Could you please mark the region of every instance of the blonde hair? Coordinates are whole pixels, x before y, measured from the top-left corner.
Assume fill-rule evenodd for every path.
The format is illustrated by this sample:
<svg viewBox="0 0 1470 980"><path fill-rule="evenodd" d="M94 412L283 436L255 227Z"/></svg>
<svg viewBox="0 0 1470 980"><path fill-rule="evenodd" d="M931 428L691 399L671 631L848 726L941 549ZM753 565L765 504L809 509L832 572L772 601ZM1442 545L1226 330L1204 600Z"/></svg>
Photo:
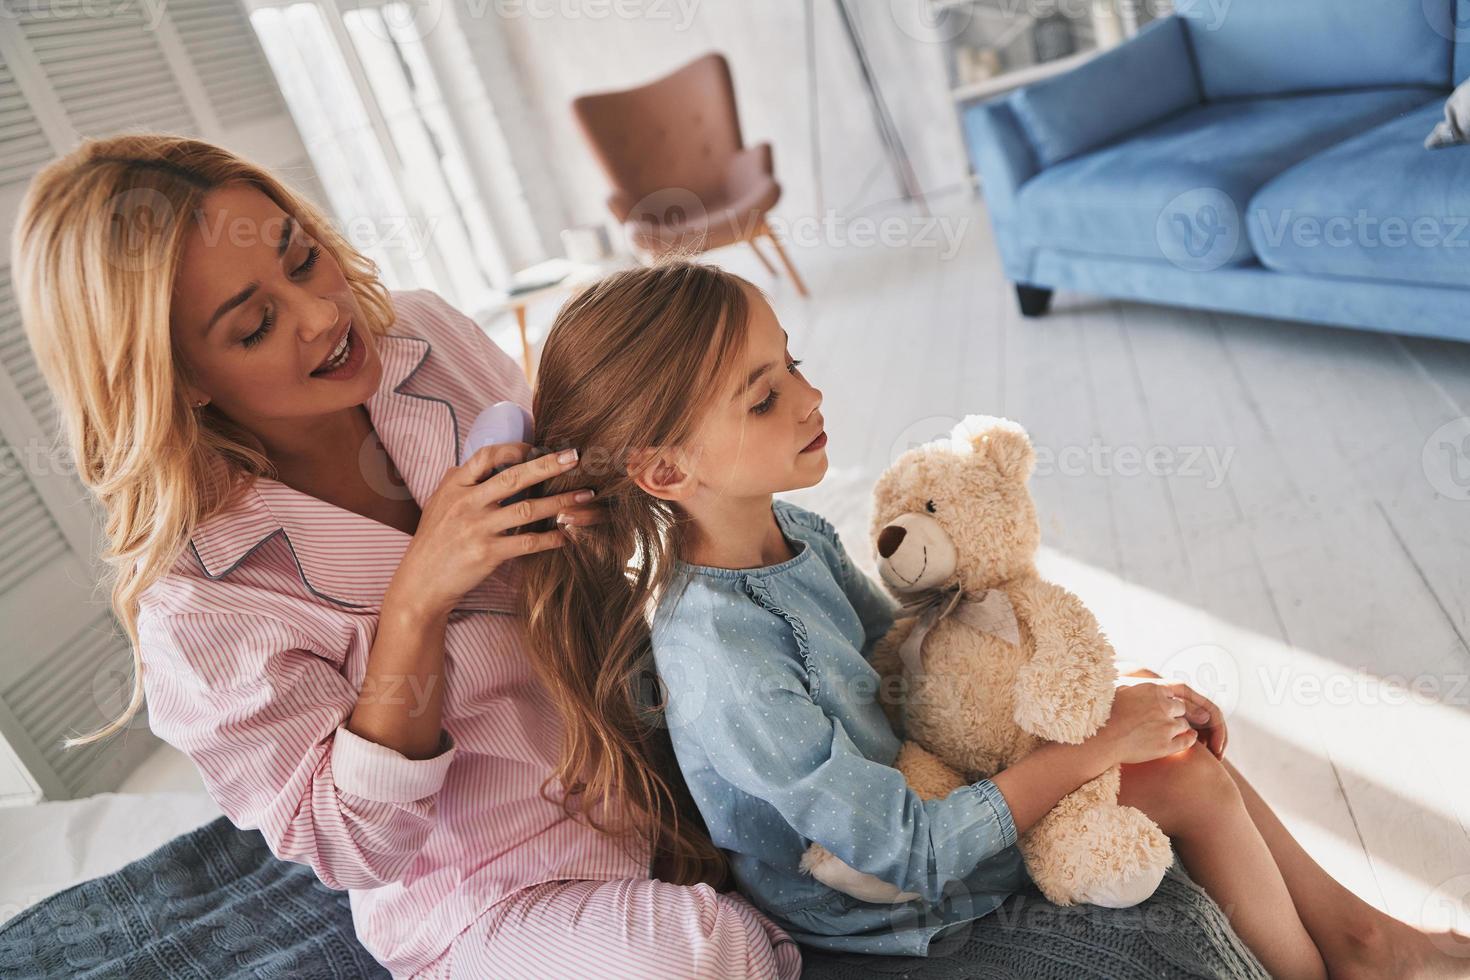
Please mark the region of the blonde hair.
<svg viewBox="0 0 1470 980"><path fill-rule="evenodd" d="M122 714L99 730L63 742L67 748L97 741L122 730L143 704L142 663L137 634L138 597L171 567L199 523L225 505L239 486L274 469L252 436L213 409L195 410L188 401L186 367L176 355L170 332L171 295L188 232L209 192L236 181L255 186L292 217L339 263L360 307L362 326L380 335L393 325L393 307L373 264L336 231L325 214L262 167L223 148L196 139L158 134L134 134L86 141L39 172L28 187L12 237L12 266L18 304L28 339L55 400L80 479L104 509L112 608L130 640L134 669L131 694Z"/></svg>
<svg viewBox="0 0 1470 980"><path fill-rule="evenodd" d="M546 495L591 486L605 511L601 524L576 528L567 546L523 559L528 639L534 663L562 718L566 733L558 766L547 788L558 782L565 790L562 803L611 835L637 839L652 845L659 877L677 883L723 883L729 871L725 855L712 843L674 763L658 699L646 696L653 682L649 613L658 595L668 586L686 517L675 504L650 496L635 483L627 465L641 448L684 446L733 366L743 363L750 309L745 280L710 266L679 260L613 274L574 298L560 311L544 346L533 404L537 446L580 450L582 465L543 485ZM616 824L600 818L605 809L617 814Z"/></svg>

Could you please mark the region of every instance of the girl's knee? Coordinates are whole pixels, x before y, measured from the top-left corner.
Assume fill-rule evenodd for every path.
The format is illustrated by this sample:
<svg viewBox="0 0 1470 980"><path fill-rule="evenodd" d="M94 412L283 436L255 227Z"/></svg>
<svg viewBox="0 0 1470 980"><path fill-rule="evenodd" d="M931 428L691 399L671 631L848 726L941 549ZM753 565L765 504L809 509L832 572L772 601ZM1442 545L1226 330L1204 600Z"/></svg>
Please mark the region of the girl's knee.
<svg viewBox="0 0 1470 980"><path fill-rule="evenodd" d="M1201 743L1181 752L1146 763L1123 766L1119 798L1122 803L1136 807L1151 817L1167 833L1172 835L1186 828L1196 816L1218 812L1223 808L1241 803L1241 797L1233 779L1220 761Z"/></svg>

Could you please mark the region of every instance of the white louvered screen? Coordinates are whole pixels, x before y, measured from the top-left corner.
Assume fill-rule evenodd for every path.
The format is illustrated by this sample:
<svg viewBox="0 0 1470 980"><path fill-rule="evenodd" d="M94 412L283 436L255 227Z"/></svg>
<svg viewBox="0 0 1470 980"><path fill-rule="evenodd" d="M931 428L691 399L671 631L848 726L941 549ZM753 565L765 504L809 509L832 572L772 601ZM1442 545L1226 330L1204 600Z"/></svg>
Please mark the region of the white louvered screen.
<svg viewBox="0 0 1470 980"><path fill-rule="evenodd" d="M0 596L7 596L39 566L55 559L69 551L67 542L27 475L23 463L24 455L15 452L13 447L7 443L0 443L0 507L0 540L6 543L0 550Z"/></svg>
<svg viewBox="0 0 1470 980"><path fill-rule="evenodd" d="M242 7L231 0L169 0L167 12L221 124L226 128L261 119L288 115L288 111L257 38Z"/></svg>
<svg viewBox="0 0 1470 980"><path fill-rule="evenodd" d="M44 454L54 460L70 459L66 454L64 435L61 431L56 406L27 340L13 291L9 266L0 266L0 367L19 393L38 429L40 441L32 455ZM70 499L84 503L93 509L94 516L89 522L101 522L102 516L100 507L96 507L70 465L58 463L49 468L57 487L53 492L65 492Z"/></svg>
<svg viewBox="0 0 1470 980"><path fill-rule="evenodd" d="M0 659L0 732L36 789L55 800L114 788L121 777L159 744L143 725L100 745L64 750L60 739L99 727L117 714L131 677L131 658L121 631L111 614L105 590L98 588L98 566L92 553L96 516L58 441L56 408L34 360L16 311L8 267L0 267L0 484L0 620L4 625L4 644ZM7 766L0 778L0 803L25 797Z"/></svg>
<svg viewBox="0 0 1470 980"><path fill-rule="evenodd" d="M59 438L56 408L27 341L13 293L9 267L0 265L0 364L17 388L45 438L50 439Z"/></svg>
<svg viewBox="0 0 1470 980"><path fill-rule="evenodd" d="M146 729L146 715L140 715L130 730L101 744L67 750L60 743L65 736L96 729L116 715L131 681L131 658L121 631L96 583L94 563L73 550L29 471L36 457L18 453L9 441L0 441L0 538L0 618L5 624L4 669L0 682L0 733L36 788L49 799L65 799L114 788L119 780L160 743ZM0 784L0 802L17 797L17 786Z"/></svg>
<svg viewBox="0 0 1470 980"><path fill-rule="evenodd" d="M153 5L126 3L107 4L101 15L89 0L35 0L15 7L12 16L76 131L84 136L103 135L138 129L196 135L199 129L157 40L154 27L144 17Z"/></svg>
<svg viewBox="0 0 1470 980"><path fill-rule="evenodd" d="M46 660L45 669L30 672L0 694L0 699L34 745L48 774L62 790L62 795L49 790L46 795L82 796L114 788L120 779L159 744L147 729L145 713L134 718L128 730L103 743L71 749L62 748L61 740L75 732L79 721L89 730L113 716L122 706L131 674L127 642L112 615L104 613L87 622L63 641Z"/></svg>
<svg viewBox="0 0 1470 980"><path fill-rule="evenodd" d="M99 581L100 513L75 476L60 441L57 412L29 347L13 300L10 270L0 254L0 628L0 805L45 798L62 799L115 788L136 763L159 746L141 713L126 732L97 746L63 751L62 737L96 729L118 714L131 680L132 658ZM0 2L0 231L10 232L26 181L48 160L69 149L74 139L135 130L202 136L266 165L322 205L322 187L243 6L236 0L170 0L158 3L34 0L13 4Z"/></svg>
<svg viewBox="0 0 1470 980"><path fill-rule="evenodd" d="M34 112L26 100L8 65L0 57L0 187L23 183L53 154L50 144L41 128Z"/></svg>

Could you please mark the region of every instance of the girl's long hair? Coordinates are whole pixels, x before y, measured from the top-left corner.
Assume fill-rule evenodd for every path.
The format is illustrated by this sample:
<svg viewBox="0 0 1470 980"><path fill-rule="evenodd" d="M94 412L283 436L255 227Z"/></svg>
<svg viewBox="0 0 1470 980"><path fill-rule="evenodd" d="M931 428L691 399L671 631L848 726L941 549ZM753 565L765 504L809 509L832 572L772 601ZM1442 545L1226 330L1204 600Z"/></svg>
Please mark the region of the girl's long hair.
<svg viewBox="0 0 1470 980"><path fill-rule="evenodd" d="M17 299L27 337L54 398L80 481L94 494L104 511L113 610L129 638L134 668L130 698L122 714L96 731L64 742L67 747L94 742L122 730L143 704L142 664L137 635L138 599L173 564L199 523L223 506L243 482L274 470L256 441L212 407L195 411L188 401L185 369L172 346L170 328L171 295L187 233L199 218L201 201L212 190L237 181L252 184L293 217L340 264L361 309L362 326L378 335L388 331L395 314L373 263L352 247L319 209L259 165L206 141L169 135L133 134L86 141L39 172L28 186L12 236L12 267Z"/></svg>
<svg viewBox="0 0 1470 980"><path fill-rule="evenodd" d="M566 733L555 777L565 806L606 832L653 848L655 873L672 882L724 884L728 862L709 837L674 764L653 681L649 617L656 599L669 584L685 518L676 506L643 492L628 471L640 448L686 446L714 393L722 391L732 366L743 363L749 308L745 280L713 267L680 260L615 273L575 297L560 312L544 346L533 404L537 445L555 450L575 447L582 464L544 486L547 494L592 487L605 512L602 524L574 528L568 545L523 560L527 625L533 659L562 716Z"/></svg>

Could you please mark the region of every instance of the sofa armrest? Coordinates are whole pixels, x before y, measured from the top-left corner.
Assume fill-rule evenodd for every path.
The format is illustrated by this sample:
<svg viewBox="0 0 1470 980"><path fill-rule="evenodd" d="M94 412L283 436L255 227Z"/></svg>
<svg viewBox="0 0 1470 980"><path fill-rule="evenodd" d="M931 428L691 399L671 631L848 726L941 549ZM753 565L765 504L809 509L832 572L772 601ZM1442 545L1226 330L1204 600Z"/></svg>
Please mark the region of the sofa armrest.
<svg viewBox="0 0 1470 980"><path fill-rule="evenodd" d="M1182 20L1176 15L1152 23L1134 37L1066 73L1017 90L1008 100L1043 169L1119 138L1202 101L1190 43Z"/></svg>
<svg viewBox="0 0 1470 980"><path fill-rule="evenodd" d="M769 141L755 145L742 148L728 162L724 179L725 192L732 198L738 197L766 177L772 177L774 173L772 147Z"/></svg>
<svg viewBox="0 0 1470 980"><path fill-rule="evenodd" d="M1026 282L1026 265L1013 223L1017 194L1023 184L1041 169L1031 145L1022 130L1008 100L997 100L966 106L962 119L965 139L975 168L980 175L988 214L995 234L1006 274L1011 281Z"/></svg>

